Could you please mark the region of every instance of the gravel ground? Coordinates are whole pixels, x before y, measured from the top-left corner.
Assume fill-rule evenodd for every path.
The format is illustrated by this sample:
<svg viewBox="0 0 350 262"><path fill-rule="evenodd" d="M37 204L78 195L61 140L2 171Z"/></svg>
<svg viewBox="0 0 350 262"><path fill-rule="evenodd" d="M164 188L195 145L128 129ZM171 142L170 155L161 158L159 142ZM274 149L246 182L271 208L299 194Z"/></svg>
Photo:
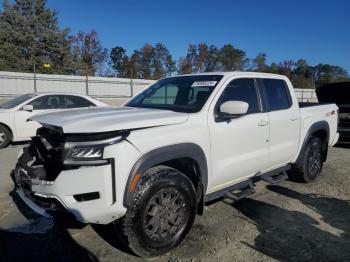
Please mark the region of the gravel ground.
<svg viewBox="0 0 350 262"><path fill-rule="evenodd" d="M337 147L331 150L322 175L316 183L306 185L289 181L285 181L277 185L269 185L263 182L257 184L257 193L241 202L233 204L228 200L221 200L207 206L204 215L196 218L195 224L184 242L173 252L151 261L308 261L350 261L350 149ZM16 145L0 151L0 261L64 261L141 261L142 259L129 254L122 249L109 228L77 225L58 224L49 219L39 217L26 207L13 192L13 184L9 177L10 170L14 167L17 153L22 146Z"/></svg>

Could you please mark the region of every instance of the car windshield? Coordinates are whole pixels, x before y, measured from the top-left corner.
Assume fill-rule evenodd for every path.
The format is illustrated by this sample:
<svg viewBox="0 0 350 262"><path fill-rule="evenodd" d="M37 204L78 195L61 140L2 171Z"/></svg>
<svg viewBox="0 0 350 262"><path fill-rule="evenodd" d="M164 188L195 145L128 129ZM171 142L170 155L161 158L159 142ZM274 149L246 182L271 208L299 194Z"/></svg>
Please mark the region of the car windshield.
<svg viewBox="0 0 350 262"><path fill-rule="evenodd" d="M163 79L157 82L138 95L125 105L132 107L150 108L170 110L178 112L194 113L200 111L215 88L223 76L221 75L196 75L194 76L187 76L175 77Z"/></svg>
<svg viewBox="0 0 350 262"><path fill-rule="evenodd" d="M0 108L9 109L13 108L30 99L36 96L35 94L27 94L20 96L6 102L0 105Z"/></svg>

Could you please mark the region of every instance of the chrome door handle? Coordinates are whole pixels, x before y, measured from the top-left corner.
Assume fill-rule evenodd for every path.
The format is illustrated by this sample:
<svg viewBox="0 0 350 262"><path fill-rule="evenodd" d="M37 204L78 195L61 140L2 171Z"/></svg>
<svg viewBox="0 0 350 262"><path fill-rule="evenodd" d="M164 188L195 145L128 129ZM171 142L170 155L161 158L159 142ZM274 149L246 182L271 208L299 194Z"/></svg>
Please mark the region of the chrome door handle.
<svg viewBox="0 0 350 262"><path fill-rule="evenodd" d="M264 120L260 120L258 124L260 126L266 126L270 123L269 122Z"/></svg>

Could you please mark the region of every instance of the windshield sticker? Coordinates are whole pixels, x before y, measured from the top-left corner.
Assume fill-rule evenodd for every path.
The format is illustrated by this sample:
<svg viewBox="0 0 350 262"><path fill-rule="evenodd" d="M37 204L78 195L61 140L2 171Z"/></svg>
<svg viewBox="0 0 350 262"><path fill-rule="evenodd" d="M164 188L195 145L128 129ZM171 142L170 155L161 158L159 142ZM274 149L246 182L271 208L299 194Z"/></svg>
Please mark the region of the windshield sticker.
<svg viewBox="0 0 350 262"><path fill-rule="evenodd" d="M190 86L193 87L202 87L204 86L209 87L207 86L211 87L215 86L217 82L218 81L196 81Z"/></svg>

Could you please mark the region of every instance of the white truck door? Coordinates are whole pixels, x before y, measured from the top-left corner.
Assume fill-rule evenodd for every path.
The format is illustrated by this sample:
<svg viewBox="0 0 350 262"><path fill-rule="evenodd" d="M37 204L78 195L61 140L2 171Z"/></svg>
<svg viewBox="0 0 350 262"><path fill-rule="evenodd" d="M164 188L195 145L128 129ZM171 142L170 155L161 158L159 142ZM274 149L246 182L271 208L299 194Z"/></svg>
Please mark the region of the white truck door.
<svg viewBox="0 0 350 262"><path fill-rule="evenodd" d="M267 105L267 109L269 112L270 125L269 126L270 130L269 147L270 154L269 155L269 165L272 169L276 167L284 165L288 163L294 158L299 146L300 126L300 111L296 97L290 93L290 89L285 81L281 79L259 79L258 81L262 88Z"/></svg>
<svg viewBox="0 0 350 262"><path fill-rule="evenodd" d="M269 122L268 113L264 113L259 97L259 92L255 80L250 78L240 78L231 81L226 87L221 95L214 104L209 112L214 112L215 116L211 116L212 113L209 113L208 121L210 133L211 151L213 182L208 186L209 191L213 192L230 185L249 176L255 175L258 172L266 169L268 164L268 152ZM249 106L247 114L239 117L230 119L230 121L223 121L220 117L219 109L220 105L227 101L242 101L247 102Z"/></svg>

